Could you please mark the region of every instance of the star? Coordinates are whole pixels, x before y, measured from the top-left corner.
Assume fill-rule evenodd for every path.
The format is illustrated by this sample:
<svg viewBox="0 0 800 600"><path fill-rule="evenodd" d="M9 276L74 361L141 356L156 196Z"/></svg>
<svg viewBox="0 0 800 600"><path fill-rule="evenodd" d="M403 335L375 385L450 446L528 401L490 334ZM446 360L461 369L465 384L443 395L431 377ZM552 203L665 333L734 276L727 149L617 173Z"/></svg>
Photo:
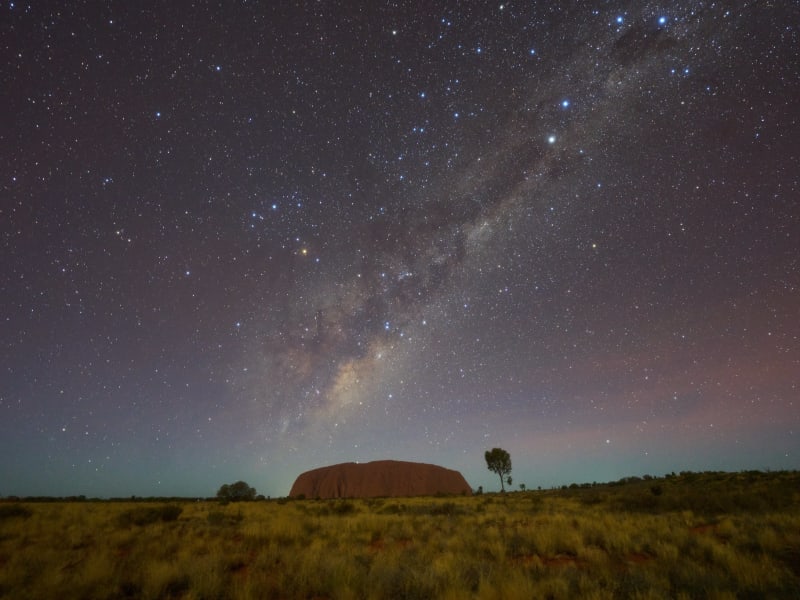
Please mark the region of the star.
<svg viewBox="0 0 800 600"><path fill-rule="evenodd" d="M800 421L796 405L796 206L800 81L795 75L794 2L709 4L678 0L667 5L572 3L569 10L544 11L538 3L382 3L379 10L361 10L346 3L298 3L257 14L248 3L227 4L223 18L200 9L187 20L163 3L142 15L134 3L118 3L99 16L82 3L66 3L55 12L14 0L3 15L13 33L4 83L4 143L3 235L0 439L15 457L3 467L3 495L212 496L234 466L265 495L285 496L297 473L328 463L387 458L417 460L460 469L473 487L494 485L481 461L488 446L504 446L514 457L516 479L545 487L675 469L709 470L790 469ZM616 449L597 457L595 445L612 442ZM647 420L647 454L636 425Z"/></svg>

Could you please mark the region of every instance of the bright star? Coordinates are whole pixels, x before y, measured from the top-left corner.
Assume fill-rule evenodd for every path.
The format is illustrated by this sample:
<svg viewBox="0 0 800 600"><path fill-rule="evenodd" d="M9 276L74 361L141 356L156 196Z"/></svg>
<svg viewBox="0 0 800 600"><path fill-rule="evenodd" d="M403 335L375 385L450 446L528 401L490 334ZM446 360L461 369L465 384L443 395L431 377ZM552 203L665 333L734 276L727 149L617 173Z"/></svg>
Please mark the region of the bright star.
<svg viewBox="0 0 800 600"><path fill-rule="evenodd" d="M548 140L547 140L549 144L554 144L556 141L556 136L552 135L548 137Z"/></svg>

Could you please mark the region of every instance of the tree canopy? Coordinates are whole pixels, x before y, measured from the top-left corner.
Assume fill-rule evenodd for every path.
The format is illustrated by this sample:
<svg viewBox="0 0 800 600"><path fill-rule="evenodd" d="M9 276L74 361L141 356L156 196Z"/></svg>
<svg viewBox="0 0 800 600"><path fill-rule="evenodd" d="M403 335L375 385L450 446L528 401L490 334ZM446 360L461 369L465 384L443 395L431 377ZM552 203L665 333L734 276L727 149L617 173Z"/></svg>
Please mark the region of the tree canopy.
<svg viewBox="0 0 800 600"><path fill-rule="evenodd" d="M493 448L485 453L485 459L489 470L499 475L501 483L501 491L505 492L504 487L505 480L504 477L510 473L512 469L510 454L506 451L500 448ZM511 484L511 478L508 477L509 485Z"/></svg>
<svg viewBox="0 0 800 600"><path fill-rule="evenodd" d="M217 498L221 501L225 502L248 501L254 500L256 496L256 489L250 486L245 481L239 481L231 484L225 484L220 487L217 493Z"/></svg>

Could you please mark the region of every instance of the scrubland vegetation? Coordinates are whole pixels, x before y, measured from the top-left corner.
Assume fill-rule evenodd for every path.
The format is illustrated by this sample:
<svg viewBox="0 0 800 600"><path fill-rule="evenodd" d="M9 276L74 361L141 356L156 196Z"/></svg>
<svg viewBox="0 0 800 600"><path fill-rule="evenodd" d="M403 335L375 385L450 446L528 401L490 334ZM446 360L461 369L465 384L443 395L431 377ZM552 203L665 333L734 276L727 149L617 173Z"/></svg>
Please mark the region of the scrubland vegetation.
<svg viewBox="0 0 800 600"><path fill-rule="evenodd" d="M0 502L0 598L120 599L133 598L237 599L242 598L453 598L505 599L524 598L712 598L797 598L800 587L800 472L750 473L707 473L622 481L615 484L574 486L567 489L435 498L340 500L279 500L222 504L212 502L172 503L144 502Z"/></svg>

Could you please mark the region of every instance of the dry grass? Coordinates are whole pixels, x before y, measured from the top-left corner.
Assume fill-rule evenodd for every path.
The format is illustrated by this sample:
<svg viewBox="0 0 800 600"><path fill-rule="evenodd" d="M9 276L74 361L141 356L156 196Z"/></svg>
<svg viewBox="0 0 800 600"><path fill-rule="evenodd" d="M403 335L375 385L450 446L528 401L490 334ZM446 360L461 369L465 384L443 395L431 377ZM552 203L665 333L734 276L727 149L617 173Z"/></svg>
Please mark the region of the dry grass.
<svg viewBox="0 0 800 600"><path fill-rule="evenodd" d="M662 481L669 509L643 505L643 484L575 490L467 497L328 501L255 502L223 506L213 503L184 503L181 512L157 504L104 502L0 504L0 598L61 598L124 599L131 598L238 599L261 598L474 598L478 599L549 598L795 598L800 585L800 518L797 474L778 474L758 480L753 493L772 493L788 500L763 509L740 493L735 480L716 490L733 490L736 505L728 512L717 512L693 501L691 489L708 481ZM714 507L730 500L715 498Z"/></svg>

